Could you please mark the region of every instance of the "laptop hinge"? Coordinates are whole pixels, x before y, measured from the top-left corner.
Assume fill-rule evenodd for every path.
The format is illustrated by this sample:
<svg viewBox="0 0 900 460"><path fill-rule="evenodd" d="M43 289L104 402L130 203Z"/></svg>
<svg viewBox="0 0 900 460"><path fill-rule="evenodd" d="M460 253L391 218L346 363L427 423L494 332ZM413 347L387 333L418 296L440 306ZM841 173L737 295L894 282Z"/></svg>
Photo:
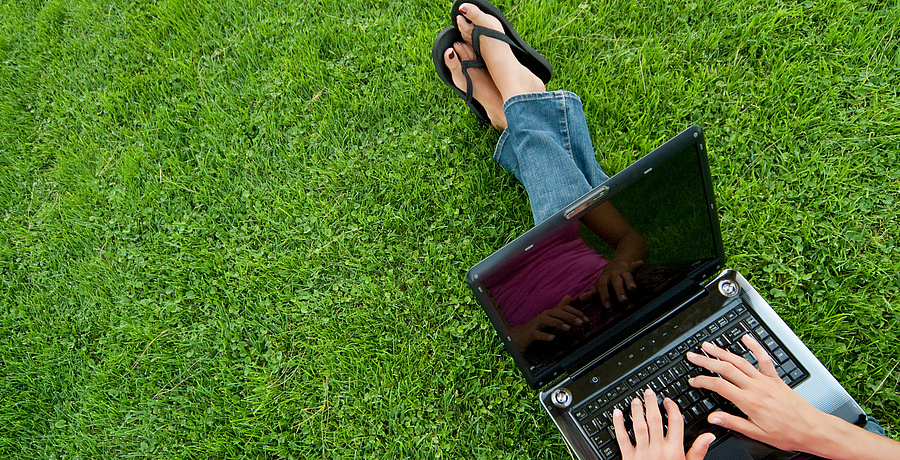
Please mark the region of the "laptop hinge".
<svg viewBox="0 0 900 460"><path fill-rule="evenodd" d="M686 280L682 288L674 289L671 295L659 300L656 307L649 307L647 313L640 315L636 315L624 326L619 333L606 337L601 336L575 356L561 363L565 376L574 377L593 367L618 351L632 343L649 331L653 330L660 324L708 294L703 285L693 281ZM677 305L672 308L664 308L664 305ZM643 324L644 328L637 325Z"/></svg>

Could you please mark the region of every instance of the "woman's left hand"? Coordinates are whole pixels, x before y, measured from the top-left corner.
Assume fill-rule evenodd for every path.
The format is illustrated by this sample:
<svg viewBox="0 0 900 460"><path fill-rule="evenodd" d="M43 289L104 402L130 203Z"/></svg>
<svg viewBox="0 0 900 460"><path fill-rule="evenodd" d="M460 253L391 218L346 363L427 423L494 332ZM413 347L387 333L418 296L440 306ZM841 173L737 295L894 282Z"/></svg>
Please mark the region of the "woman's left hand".
<svg viewBox="0 0 900 460"><path fill-rule="evenodd" d="M613 413L613 422L617 441L624 460L703 460L711 444L716 438L710 433L704 433L695 440L689 452L685 455L683 443L684 420L676 403L667 397L663 404L666 410L669 423L667 434L663 434L662 416L657 403L657 395L648 388L644 394L644 400L652 402L646 405L646 417L644 411L644 404L638 397L632 401L631 406L635 444L632 444L625 426L623 413L616 408Z"/></svg>

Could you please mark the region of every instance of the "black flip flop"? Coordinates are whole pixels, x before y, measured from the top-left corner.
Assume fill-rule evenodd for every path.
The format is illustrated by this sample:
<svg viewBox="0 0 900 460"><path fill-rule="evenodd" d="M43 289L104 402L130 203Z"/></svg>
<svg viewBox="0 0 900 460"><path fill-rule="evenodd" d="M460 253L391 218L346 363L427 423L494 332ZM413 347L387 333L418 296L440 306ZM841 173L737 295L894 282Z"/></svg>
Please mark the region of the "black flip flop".
<svg viewBox="0 0 900 460"><path fill-rule="evenodd" d="M466 79L467 84L465 92L456 87L453 81L451 72L444 62L444 53L447 49L452 47L454 43L463 41L459 31L454 27L447 27L439 32L434 42L432 50L432 59L438 75L443 82L451 88L464 100L466 104L479 120L490 123L486 110L478 101L473 98L473 87L471 79L468 74L468 68L474 68L485 67L485 63L480 60L475 60L461 61L462 72Z"/></svg>
<svg viewBox="0 0 900 460"><path fill-rule="evenodd" d="M479 40L480 36L495 38L510 44L514 54L521 63L545 83L549 82L552 76L552 67L546 59L519 36L503 13L491 3L485 0L456 0L451 8L451 24L457 25L456 18L460 15L459 8L462 3L470 3L475 5L484 12L498 18L503 25L504 33L476 25L473 31L473 47L477 56L481 59Z"/></svg>

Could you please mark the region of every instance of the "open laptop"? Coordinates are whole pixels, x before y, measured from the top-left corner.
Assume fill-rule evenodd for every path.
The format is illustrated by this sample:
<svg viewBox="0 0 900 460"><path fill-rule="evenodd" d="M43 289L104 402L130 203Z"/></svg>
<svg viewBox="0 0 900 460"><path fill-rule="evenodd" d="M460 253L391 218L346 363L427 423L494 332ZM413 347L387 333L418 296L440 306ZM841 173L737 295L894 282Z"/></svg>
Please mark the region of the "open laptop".
<svg viewBox="0 0 900 460"><path fill-rule="evenodd" d="M865 419L862 409L740 273L723 267L725 259L702 128L691 127L473 267L465 277L527 382L540 392L540 400L578 459L621 459L611 423L612 410L618 406L629 417L628 403L649 387L678 403L685 418L685 446L689 446L698 435L709 430L718 436L706 459L771 459L794 458L795 453L783 452L707 423L707 415L716 409L741 414L732 404L713 393L689 387L686 379L704 372L683 359L687 351L699 351L701 341L709 341L756 362L738 338L749 333L767 349L784 381L817 408L859 425ZM627 292L627 301L601 301L599 294L591 290L594 281L617 252L605 239L604 222L622 218L634 230L643 244L643 264L633 272L637 288ZM591 320L567 329L548 326L540 317L564 308L576 308Z"/></svg>

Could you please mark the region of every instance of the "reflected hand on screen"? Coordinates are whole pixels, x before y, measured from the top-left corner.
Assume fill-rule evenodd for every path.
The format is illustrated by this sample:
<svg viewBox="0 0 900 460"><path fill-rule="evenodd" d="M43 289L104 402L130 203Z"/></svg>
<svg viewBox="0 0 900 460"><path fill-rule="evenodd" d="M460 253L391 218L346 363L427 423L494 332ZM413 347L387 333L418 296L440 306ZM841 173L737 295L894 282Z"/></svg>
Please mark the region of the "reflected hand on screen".
<svg viewBox="0 0 900 460"><path fill-rule="evenodd" d="M573 300L571 296L565 296L556 307L543 311L526 324L510 327L512 341L521 349L525 349L535 341L552 341L557 337L554 332L566 332L589 321L588 317L584 313L570 305Z"/></svg>

